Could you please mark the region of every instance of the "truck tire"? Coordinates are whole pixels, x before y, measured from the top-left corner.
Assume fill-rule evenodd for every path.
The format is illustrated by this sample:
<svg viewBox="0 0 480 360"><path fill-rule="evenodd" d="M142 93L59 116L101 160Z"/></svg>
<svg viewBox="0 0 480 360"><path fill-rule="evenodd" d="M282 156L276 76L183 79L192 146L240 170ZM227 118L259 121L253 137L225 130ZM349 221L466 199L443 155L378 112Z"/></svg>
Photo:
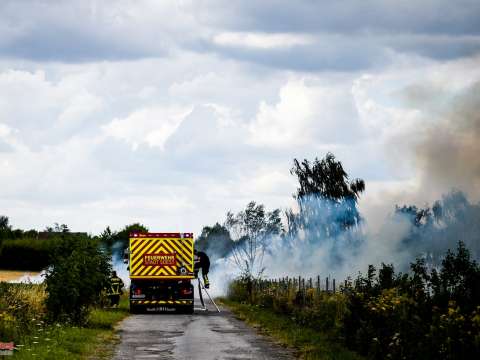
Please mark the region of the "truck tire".
<svg viewBox="0 0 480 360"><path fill-rule="evenodd" d="M194 308L193 304L191 305L180 306L176 307L176 312L182 314L193 314L194 312Z"/></svg>

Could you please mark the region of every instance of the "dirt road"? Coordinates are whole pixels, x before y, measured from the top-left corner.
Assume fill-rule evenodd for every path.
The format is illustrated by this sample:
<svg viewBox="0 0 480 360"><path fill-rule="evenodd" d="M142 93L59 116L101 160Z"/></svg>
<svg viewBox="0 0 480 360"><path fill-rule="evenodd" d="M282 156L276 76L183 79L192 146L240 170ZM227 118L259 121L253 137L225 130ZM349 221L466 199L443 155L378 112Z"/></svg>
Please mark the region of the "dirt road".
<svg viewBox="0 0 480 360"><path fill-rule="evenodd" d="M294 359L292 352L278 345L274 344L237 319L228 310L217 313L211 308L208 312L196 310L194 315L164 314L147 314L133 315L125 319L120 326L121 343L116 347L114 360L135 359L196 359L200 360L217 359L274 359L281 360Z"/></svg>

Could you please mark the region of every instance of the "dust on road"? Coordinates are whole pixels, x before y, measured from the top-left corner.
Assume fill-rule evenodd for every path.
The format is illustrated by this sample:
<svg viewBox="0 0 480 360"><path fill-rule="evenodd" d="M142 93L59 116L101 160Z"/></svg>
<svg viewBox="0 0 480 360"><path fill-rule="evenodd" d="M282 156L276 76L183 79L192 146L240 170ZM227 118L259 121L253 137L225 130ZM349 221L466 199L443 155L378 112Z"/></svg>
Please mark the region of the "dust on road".
<svg viewBox="0 0 480 360"><path fill-rule="evenodd" d="M296 358L291 351L273 343L268 339L258 334L244 323L234 318L232 314L224 309L219 313L212 311L204 312L196 309L195 314L191 315L169 314L145 314L133 315L125 319L120 325L120 342L115 351L115 360L136 359L163 359L167 360L178 359L229 359L269 359L288 360Z"/></svg>

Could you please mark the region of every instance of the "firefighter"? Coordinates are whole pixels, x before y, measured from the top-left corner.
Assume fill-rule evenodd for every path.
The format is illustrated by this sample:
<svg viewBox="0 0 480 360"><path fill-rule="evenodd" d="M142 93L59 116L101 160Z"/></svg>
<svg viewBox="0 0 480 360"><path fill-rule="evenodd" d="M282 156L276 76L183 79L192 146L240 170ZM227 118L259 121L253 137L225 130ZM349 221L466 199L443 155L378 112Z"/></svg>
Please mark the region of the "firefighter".
<svg viewBox="0 0 480 360"><path fill-rule="evenodd" d="M201 251L197 251L195 248L194 253L194 258L195 266L194 264L196 278L197 276L198 278L198 273L201 268L202 272L202 276L204 283L205 288L208 289L210 284L209 282L208 275L209 270L210 266L210 260L208 256L205 252Z"/></svg>
<svg viewBox="0 0 480 360"><path fill-rule="evenodd" d="M110 280L110 285L107 291L107 294L110 300L110 303L112 307L118 306L120 298L120 296L122 293L122 289L124 286L124 284L121 278L117 276L117 275L116 271L112 271L111 277Z"/></svg>

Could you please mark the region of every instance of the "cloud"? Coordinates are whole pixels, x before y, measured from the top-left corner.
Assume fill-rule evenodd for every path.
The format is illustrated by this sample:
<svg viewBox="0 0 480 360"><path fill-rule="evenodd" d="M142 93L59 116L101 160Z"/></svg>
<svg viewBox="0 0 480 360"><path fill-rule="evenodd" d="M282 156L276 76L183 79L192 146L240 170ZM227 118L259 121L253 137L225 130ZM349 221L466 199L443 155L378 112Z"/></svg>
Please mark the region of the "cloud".
<svg viewBox="0 0 480 360"><path fill-rule="evenodd" d="M158 147L162 150L165 143L168 139L176 130L186 116L191 113L192 109L176 106L172 106L167 108L159 107L141 109L134 112L122 119L115 119L108 124L102 127L104 133L108 136L125 141L132 146L133 150L137 149L139 145L146 144L151 147Z"/></svg>
<svg viewBox="0 0 480 360"><path fill-rule="evenodd" d="M340 83L335 86L307 84L305 79L290 79L279 91L279 100L275 105L270 105L265 102L261 102L255 118L249 128L251 136L250 141L253 145L279 148L305 145L316 141L335 144L346 142L355 142L360 134L352 97L347 87ZM337 131L345 126L349 126L349 131Z"/></svg>
<svg viewBox="0 0 480 360"><path fill-rule="evenodd" d="M0 54L1 58L70 63L105 61L133 61L141 59L162 58L170 59L193 52L221 55L225 59L239 60L266 67L304 71L353 71L372 68L392 63L397 55L408 53L434 59L454 59L480 52L480 27L477 20L480 14L480 6L471 2L428 1L420 3L412 1L396 3L373 0L360 3L354 2L263 1L253 4L235 0L226 5L216 0L200 2L187 0L182 2L170 1L154 2L146 0L131 2L77 1L50 6L46 3L33 1L3 1L0 7Z"/></svg>
<svg viewBox="0 0 480 360"><path fill-rule="evenodd" d="M213 41L216 44L224 46L243 47L247 47L263 49L288 48L300 45L310 45L314 40L308 35L281 33L272 34L258 33L225 32L214 36Z"/></svg>
<svg viewBox="0 0 480 360"><path fill-rule="evenodd" d="M283 32L336 32L340 33L371 32L438 34L480 34L480 27L477 20L480 13L480 5L467 0L460 1L453 3L447 0L418 2L411 0L398 3L387 2L380 0L372 0L360 2L351 1L337 2L300 0L295 2L287 0L268 0L253 4L239 0L230 1L229 6L224 6L224 2L217 0L212 0L201 5L197 4L196 9L203 22L218 27L244 31Z"/></svg>
<svg viewBox="0 0 480 360"><path fill-rule="evenodd" d="M19 70L9 70L0 73L0 122L8 126L12 131L14 137L30 148L37 148L43 145L58 143L71 136L89 127L88 121L96 111L100 110L103 104L101 99L90 91L84 83L77 78L68 76L57 82L53 82L47 79L45 71L38 70L34 72Z"/></svg>
<svg viewBox="0 0 480 360"><path fill-rule="evenodd" d="M208 1L199 5L198 1L168 2L138 1L132 2L74 1L51 6L48 2L2 1L0 8L0 164L2 168L0 206L16 226L43 228L54 222L64 222L79 230L99 232L107 225L119 227L130 221L145 221L153 229L192 230L199 233L201 226L223 220L226 210L240 211L250 199L264 202L268 208L290 206L295 180L288 173L293 157L312 159L332 150L352 175L364 178L372 198L386 209L394 202L410 201L421 183L416 150L428 133L450 113L439 104L452 104L452 94L459 94L479 79L478 57L469 55L476 51L478 33L472 20L477 6L445 5L452 17L444 17L430 11L435 5L383 4L372 2L351 5L309 2L259 3L233 2L227 6ZM430 14L423 22L413 16L406 20L411 8ZM446 127L445 133L460 133L458 128Z"/></svg>

